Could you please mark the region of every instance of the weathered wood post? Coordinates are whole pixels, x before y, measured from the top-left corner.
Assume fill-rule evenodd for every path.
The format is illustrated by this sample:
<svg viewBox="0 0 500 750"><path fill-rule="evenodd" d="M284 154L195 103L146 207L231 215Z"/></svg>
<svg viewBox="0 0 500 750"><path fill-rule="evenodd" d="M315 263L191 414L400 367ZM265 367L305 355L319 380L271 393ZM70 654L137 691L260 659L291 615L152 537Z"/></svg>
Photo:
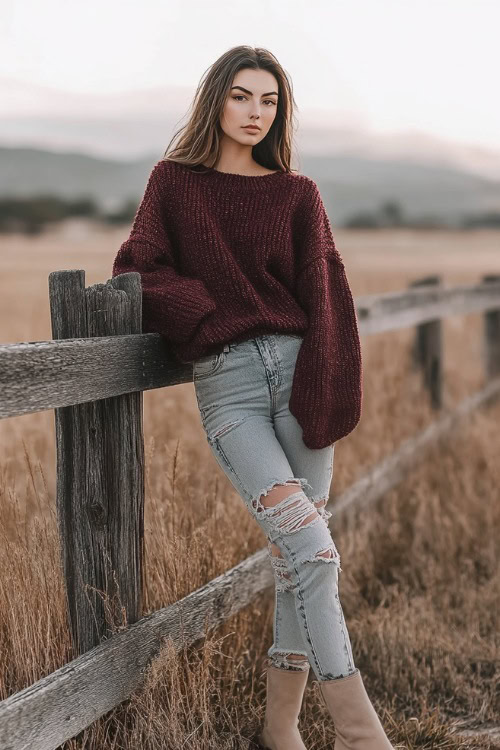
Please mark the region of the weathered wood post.
<svg viewBox="0 0 500 750"><path fill-rule="evenodd" d="M412 355L412 366L422 368L425 388L430 392L431 406L435 409L439 409L442 405L442 322L440 318L422 323L417 325ZM441 277L436 275L424 277L410 283L410 287L417 287L441 284Z"/></svg>
<svg viewBox="0 0 500 750"><path fill-rule="evenodd" d="M489 380L500 373L500 302L497 309L488 310L484 312L484 353L485 371L486 379ZM500 282L500 275L496 274L490 274L482 277L482 283L496 282Z"/></svg>
<svg viewBox="0 0 500 750"><path fill-rule="evenodd" d="M88 651L121 626L135 622L142 614L143 580L144 487L144 458L142 390L118 396L55 409L57 461L57 511L70 626L75 650L78 655ZM139 273L122 274L106 282L85 288L85 272L81 270L55 271L48 276L53 339L80 338L142 333L142 291Z"/></svg>

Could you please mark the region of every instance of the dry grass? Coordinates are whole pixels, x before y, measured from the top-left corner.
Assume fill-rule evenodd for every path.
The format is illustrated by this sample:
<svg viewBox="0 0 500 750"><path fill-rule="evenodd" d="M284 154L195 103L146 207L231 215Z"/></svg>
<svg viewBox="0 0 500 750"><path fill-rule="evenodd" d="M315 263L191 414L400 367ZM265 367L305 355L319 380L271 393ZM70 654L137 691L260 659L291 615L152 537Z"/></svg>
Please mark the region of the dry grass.
<svg viewBox="0 0 500 750"><path fill-rule="evenodd" d="M466 739L451 730L462 717L473 717L478 724L499 723L499 574L500 484L499 439L500 403L475 413L375 506L356 513L349 524L341 517L331 519L333 534L342 558L341 596L357 665L393 743L412 749L500 748L493 739ZM265 538L213 458L200 423L192 383L144 394L146 457L146 611L153 611L186 595L265 545ZM63 747L68 750L251 749L250 738L260 725L264 708L263 660L272 638L273 596L271 591L195 645L176 655L167 645L151 666L142 689ZM55 518L55 456L52 411L1 421L0 528L0 700L21 689L73 659L66 619ZM403 331L363 338L365 385L363 418L353 434L337 445L332 495L337 495L363 473L434 419L417 374L407 367L413 331ZM0 340L6 342L51 339L46 278L51 270L85 267L87 285L109 278L112 259L126 231L87 235L75 224L35 239L1 238ZM498 233L337 232L336 237L347 267L354 294L400 289L419 276L440 271L448 284L474 282L498 266ZM484 383L481 362L481 316L453 317L444 323L446 406L453 406ZM332 747L334 728L319 698L317 683L308 684L301 720L303 739L310 750Z"/></svg>

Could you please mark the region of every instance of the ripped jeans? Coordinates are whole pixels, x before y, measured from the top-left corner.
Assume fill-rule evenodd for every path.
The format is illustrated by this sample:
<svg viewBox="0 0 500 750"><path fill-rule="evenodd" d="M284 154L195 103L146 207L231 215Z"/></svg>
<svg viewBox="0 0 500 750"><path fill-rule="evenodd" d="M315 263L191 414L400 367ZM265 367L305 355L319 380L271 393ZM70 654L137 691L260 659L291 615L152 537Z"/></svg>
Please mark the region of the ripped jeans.
<svg viewBox="0 0 500 750"><path fill-rule="evenodd" d="M271 665L284 669L303 670L312 668L318 680L331 680L356 673L350 640L338 592L340 558L328 526L329 512L325 510L333 472L334 444L321 449L310 449L303 443L301 427L288 408L296 359L303 337L299 334L267 334L222 346L220 352L206 355L193 362L193 380L202 423L213 455L266 535L271 563L275 577L274 641L267 653ZM270 504L272 489L280 486L281 499Z"/></svg>

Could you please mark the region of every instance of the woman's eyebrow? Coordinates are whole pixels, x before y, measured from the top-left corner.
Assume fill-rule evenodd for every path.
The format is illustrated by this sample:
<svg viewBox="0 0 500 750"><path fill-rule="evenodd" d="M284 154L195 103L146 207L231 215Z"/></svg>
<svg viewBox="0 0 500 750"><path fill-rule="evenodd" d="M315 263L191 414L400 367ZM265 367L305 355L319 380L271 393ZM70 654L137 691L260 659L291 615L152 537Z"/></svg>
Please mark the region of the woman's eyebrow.
<svg viewBox="0 0 500 750"><path fill-rule="evenodd" d="M252 96L252 92L241 86L234 86L230 89L240 89L246 93ZM274 94L278 96L278 92L273 91L262 94L262 96L268 96Z"/></svg>

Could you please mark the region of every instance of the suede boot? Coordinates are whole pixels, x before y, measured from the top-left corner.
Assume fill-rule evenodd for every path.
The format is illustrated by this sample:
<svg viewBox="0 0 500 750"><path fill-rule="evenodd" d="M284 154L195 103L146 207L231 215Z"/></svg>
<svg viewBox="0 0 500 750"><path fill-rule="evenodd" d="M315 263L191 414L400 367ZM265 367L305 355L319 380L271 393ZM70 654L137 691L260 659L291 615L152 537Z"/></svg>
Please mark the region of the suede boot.
<svg viewBox="0 0 500 750"><path fill-rule="evenodd" d="M366 692L359 669L355 673L346 677L325 681L319 681L320 692L334 723L336 735L334 750L394 750L386 735L378 716Z"/></svg>
<svg viewBox="0 0 500 750"><path fill-rule="evenodd" d="M301 708L304 691L308 679L309 667L306 671L287 670L267 665L267 686L266 707L264 727L258 736L257 741L263 750L307 750L302 741L298 728L298 716Z"/></svg>

